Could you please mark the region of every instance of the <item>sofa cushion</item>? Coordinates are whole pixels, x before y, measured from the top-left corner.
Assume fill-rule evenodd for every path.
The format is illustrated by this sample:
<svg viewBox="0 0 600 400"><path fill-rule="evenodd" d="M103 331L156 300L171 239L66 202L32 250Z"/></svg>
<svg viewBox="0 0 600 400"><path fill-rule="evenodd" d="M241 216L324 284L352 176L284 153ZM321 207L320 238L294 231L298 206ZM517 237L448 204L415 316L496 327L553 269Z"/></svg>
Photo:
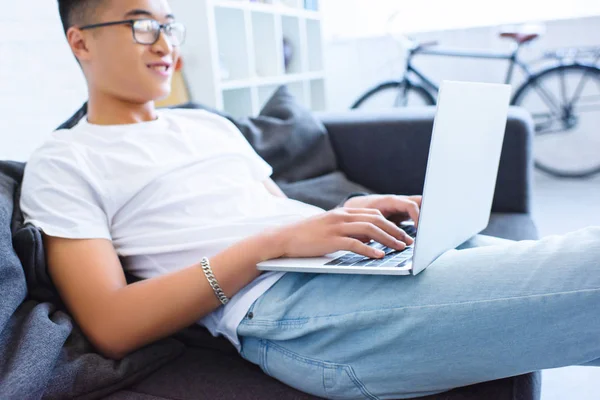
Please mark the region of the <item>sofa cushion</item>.
<svg viewBox="0 0 600 400"><path fill-rule="evenodd" d="M336 171L328 174L317 177L294 182L277 182L282 191L290 198L317 206L327 210L335 208L350 193L358 192L367 193L375 193L367 188L351 181L340 171Z"/></svg>
<svg viewBox="0 0 600 400"><path fill-rule="evenodd" d="M260 368L236 355L224 354L216 350L188 348L183 356L158 370L143 381L132 386L125 391L113 394L106 400L150 400L165 399L190 400L201 399L224 400L232 399L249 400L302 400L317 399L317 397L297 391L264 374ZM444 393L420 398L420 400L539 400L541 377L539 372L492 381L455 389Z"/></svg>
<svg viewBox="0 0 600 400"><path fill-rule="evenodd" d="M492 213L490 217L489 223L482 233L483 234L514 240L529 240L538 238L538 233L537 228L530 214L516 213Z"/></svg>
<svg viewBox="0 0 600 400"><path fill-rule="evenodd" d="M132 386L127 390L170 399L188 400L197 399L286 399L302 400L315 399L315 397L296 390L264 374L259 367L245 360L236 354L226 354L217 350L193 348L188 348L185 354L157 371L141 382Z"/></svg>

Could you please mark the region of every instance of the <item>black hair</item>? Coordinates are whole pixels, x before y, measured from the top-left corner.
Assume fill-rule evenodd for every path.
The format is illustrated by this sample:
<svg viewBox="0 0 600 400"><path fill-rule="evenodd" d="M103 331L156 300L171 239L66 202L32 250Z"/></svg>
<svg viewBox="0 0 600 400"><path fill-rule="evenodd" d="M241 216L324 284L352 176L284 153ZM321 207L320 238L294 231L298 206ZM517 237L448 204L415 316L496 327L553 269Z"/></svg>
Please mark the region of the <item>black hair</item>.
<svg viewBox="0 0 600 400"><path fill-rule="evenodd" d="M82 25L88 23L99 5L106 0L58 0L59 12L65 34L71 26Z"/></svg>

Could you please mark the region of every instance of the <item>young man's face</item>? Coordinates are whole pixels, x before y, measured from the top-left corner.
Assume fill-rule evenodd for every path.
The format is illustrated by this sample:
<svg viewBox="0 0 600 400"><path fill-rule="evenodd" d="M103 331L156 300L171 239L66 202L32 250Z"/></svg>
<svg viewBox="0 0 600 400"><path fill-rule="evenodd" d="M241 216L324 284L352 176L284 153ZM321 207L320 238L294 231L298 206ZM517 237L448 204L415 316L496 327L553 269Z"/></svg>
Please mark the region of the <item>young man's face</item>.
<svg viewBox="0 0 600 400"><path fill-rule="evenodd" d="M136 34L135 39L131 24L116 25L100 27L82 31L88 51L81 60L91 90L98 90L126 101L144 103L162 98L169 94L171 87L171 80L179 54L179 48L163 31L155 44L141 44L136 42L136 38L144 43L152 42L152 34ZM134 19L151 19L163 24L175 21L167 0L105 0L105 5L101 6L91 22L93 24L112 22Z"/></svg>

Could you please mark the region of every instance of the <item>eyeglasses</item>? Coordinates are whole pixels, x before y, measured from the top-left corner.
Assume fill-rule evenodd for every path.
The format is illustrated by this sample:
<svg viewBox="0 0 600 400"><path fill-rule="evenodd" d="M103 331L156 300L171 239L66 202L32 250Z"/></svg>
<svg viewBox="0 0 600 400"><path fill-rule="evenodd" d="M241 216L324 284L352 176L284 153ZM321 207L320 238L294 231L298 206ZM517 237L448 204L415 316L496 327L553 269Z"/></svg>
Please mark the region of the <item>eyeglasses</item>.
<svg viewBox="0 0 600 400"><path fill-rule="evenodd" d="M163 31L170 41L173 46L180 46L184 43L186 34L185 26L180 23L171 23L161 24L157 21L152 19L133 19L131 20L127 20L94 24L85 26L78 28L81 30L86 30L109 26L128 24L132 27L132 31L133 37L136 43L144 45L153 45L159 40L161 31Z"/></svg>

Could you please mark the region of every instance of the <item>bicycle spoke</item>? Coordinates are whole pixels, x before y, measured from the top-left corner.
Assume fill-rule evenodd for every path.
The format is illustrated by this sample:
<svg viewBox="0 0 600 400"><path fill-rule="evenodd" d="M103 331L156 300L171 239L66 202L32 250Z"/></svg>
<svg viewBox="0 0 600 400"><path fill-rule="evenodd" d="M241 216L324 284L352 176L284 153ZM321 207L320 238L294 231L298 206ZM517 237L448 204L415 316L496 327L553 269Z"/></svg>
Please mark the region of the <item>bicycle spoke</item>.
<svg viewBox="0 0 600 400"><path fill-rule="evenodd" d="M561 113L561 109L560 107L553 98L553 96L549 93L540 85L536 82L533 82L533 86L536 91L549 108L551 112L553 111L560 117Z"/></svg>
<svg viewBox="0 0 600 400"><path fill-rule="evenodd" d="M565 134L565 130L563 128L545 129L540 129L539 131L536 125L536 134L537 136L541 136L557 134Z"/></svg>
<svg viewBox="0 0 600 400"><path fill-rule="evenodd" d="M537 121L542 120L538 123L546 123L556 121L560 121L561 119L554 116L550 114L546 114L534 113L532 114L531 114L534 121ZM543 121L545 122L540 122Z"/></svg>
<svg viewBox="0 0 600 400"><path fill-rule="evenodd" d="M398 93L395 99L394 104L395 107L406 107L408 102L406 87L406 85L402 86L404 87L399 88Z"/></svg>
<svg viewBox="0 0 600 400"><path fill-rule="evenodd" d="M579 112L600 111L600 95L587 95L589 96L584 96L580 98L579 102L573 106L573 112Z"/></svg>
<svg viewBox="0 0 600 400"><path fill-rule="evenodd" d="M515 101L515 104L525 107L531 114L536 132L534 146L536 167L557 176L572 177L586 176L600 172L600 133L597 128L600 115L600 71L588 66L572 65L548 70L542 73L535 81L530 81Z"/></svg>
<svg viewBox="0 0 600 400"><path fill-rule="evenodd" d="M565 132L561 124L557 129L556 124L562 121L559 119L553 119L548 121L538 122L535 123L535 127L536 135L543 135L551 133Z"/></svg>
<svg viewBox="0 0 600 400"><path fill-rule="evenodd" d="M598 105L582 105L577 108L577 112L596 112L600 111L600 104Z"/></svg>
<svg viewBox="0 0 600 400"><path fill-rule="evenodd" d="M572 99L568 104L569 107L573 107L573 104L578 100L585 85L586 78L590 76L591 75L587 70L583 75L579 83L576 88L575 92Z"/></svg>
<svg viewBox="0 0 600 400"><path fill-rule="evenodd" d="M565 71L561 69L560 76L561 92L563 104L572 104L567 101L567 92L565 78Z"/></svg>

